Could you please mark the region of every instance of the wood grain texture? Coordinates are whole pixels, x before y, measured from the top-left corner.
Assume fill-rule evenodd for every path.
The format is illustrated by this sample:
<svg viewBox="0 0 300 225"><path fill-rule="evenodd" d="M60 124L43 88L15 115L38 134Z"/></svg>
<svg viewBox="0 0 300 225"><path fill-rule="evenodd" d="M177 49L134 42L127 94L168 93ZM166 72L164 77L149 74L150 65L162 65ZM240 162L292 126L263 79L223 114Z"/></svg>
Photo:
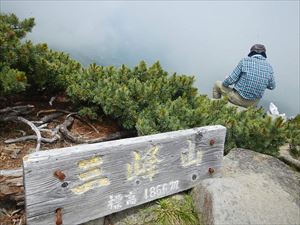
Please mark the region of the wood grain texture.
<svg viewBox="0 0 300 225"><path fill-rule="evenodd" d="M56 211L59 207L61 211L63 224L71 225L78 224L129 208L188 189L196 185L202 179L213 175L208 172L208 168L213 168L216 174L221 169L226 131L225 127L217 125L139 137L101 143L80 145L72 147L38 152L33 153L23 159L23 163L27 225L42 225L55 224ZM56 170L62 171L65 176L63 182L54 175Z"/></svg>

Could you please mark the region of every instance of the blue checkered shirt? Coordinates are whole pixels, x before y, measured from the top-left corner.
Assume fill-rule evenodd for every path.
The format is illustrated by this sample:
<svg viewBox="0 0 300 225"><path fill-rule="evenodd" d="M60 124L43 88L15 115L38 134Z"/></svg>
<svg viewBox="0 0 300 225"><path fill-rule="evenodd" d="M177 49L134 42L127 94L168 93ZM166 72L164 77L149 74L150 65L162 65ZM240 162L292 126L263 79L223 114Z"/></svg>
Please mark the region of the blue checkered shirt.
<svg viewBox="0 0 300 225"><path fill-rule="evenodd" d="M233 87L244 99L253 100L261 99L263 95L265 90L268 89L273 90L276 86L272 67L266 60L263 56L259 55L254 55L251 57L243 58L239 63L232 73L223 81L223 86L227 87L230 85L234 85Z"/></svg>

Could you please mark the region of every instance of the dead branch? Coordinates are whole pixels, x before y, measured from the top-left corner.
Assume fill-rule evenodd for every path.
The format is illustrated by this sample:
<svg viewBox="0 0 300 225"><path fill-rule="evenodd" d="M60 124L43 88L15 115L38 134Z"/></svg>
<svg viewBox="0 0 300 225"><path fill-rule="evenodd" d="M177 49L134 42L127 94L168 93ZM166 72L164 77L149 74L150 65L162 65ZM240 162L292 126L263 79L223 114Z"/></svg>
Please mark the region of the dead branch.
<svg viewBox="0 0 300 225"><path fill-rule="evenodd" d="M65 121L60 127L59 131L61 132L63 136L72 142L78 144L88 143L88 144L101 142L105 141L114 140L131 136L133 135L133 132L131 131L122 131L111 134L108 135L108 136L92 139L86 139L79 137L74 136L69 130L74 121L74 118L70 116Z"/></svg>
<svg viewBox="0 0 300 225"><path fill-rule="evenodd" d="M41 143L41 134L38 128L30 121L29 121L26 119L22 117L17 117L18 120L24 123L25 123L30 126L32 130L36 133L37 139L37 145L35 151L39 151Z"/></svg>
<svg viewBox="0 0 300 225"><path fill-rule="evenodd" d="M86 120L83 118L77 115L75 117L80 120L80 121L85 123L89 126L97 133L99 133L98 129Z"/></svg>
<svg viewBox="0 0 300 225"><path fill-rule="evenodd" d="M20 142L33 140L37 140L37 136L35 135L28 135L30 136L25 136L13 139L8 139L4 141L5 144L9 144L16 143ZM51 138L47 138L41 137L41 142L46 143L53 143L60 139L60 137L57 133L55 136Z"/></svg>
<svg viewBox="0 0 300 225"><path fill-rule="evenodd" d="M49 110L42 110L38 112L37 111L37 116L40 116L41 114L50 113L61 113L68 114L67 117L73 116L74 117L82 122L87 124L89 126L97 133L99 133L99 132L95 126L94 126L89 122L85 119L80 116L79 116L77 112L71 112L66 110L58 109L51 109ZM43 120L44 116L41 120L42 122Z"/></svg>
<svg viewBox="0 0 300 225"><path fill-rule="evenodd" d="M57 118L63 115L63 112L55 112L57 113L53 113L45 116L40 119L40 121L44 122L45 123L51 122L52 120Z"/></svg>
<svg viewBox="0 0 300 225"><path fill-rule="evenodd" d="M40 130L48 126L48 123L44 123L46 124L43 124L37 127L39 130ZM34 123L33 120L32 122Z"/></svg>
<svg viewBox="0 0 300 225"><path fill-rule="evenodd" d="M73 113L77 113L75 112L71 112L66 110L58 109L51 109L47 110L41 110L38 112L37 113L38 118L41 114L52 113L59 112L67 114Z"/></svg>
<svg viewBox="0 0 300 225"><path fill-rule="evenodd" d="M4 113L15 112L25 112L29 110L34 108L34 106L32 105L23 105L21 106L7 107L3 109L0 110L0 114Z"/></svg>
<svg viewBox="0 0 300 225"><path fill-rule="evenodd" d="M46 122L46 124L50 122L51 122L55 119L63 115L63 113L61 112L55 112L57 113L53 113L49 115L47 115L43 117L38 121L32 121L34 124L39 125L38 128L42 128L48 125L45 125Z"/></svg>
<svg viewBox="0 0 300 225"><path fill-rule="evenodd" d="M8 107L0 110L0 121L9 121L14 120L18 117L16 116L22 116L30 114L34 110L34 106L32 105L22 105L24 106L20 106Z"/></svg>
<svg viewBox="0 0 300 225"><path fill-rule="evenodd" d="M69 128L71 127L74 121L74 118L73 117L69 117L59 126L59 130L62 135L68 139L70 139L71 140L73 136L71 135L69 134L71 134L68 129Z"/></svg>

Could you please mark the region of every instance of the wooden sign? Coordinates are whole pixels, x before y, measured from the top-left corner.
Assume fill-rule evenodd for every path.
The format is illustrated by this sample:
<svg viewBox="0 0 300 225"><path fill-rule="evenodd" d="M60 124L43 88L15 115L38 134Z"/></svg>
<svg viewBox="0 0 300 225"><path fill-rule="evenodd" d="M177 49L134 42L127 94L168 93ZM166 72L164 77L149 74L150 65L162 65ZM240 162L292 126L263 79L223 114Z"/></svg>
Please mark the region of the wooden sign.
<svg viewBox="0 0 300 225"><path fill-rule="evenodd" d="M222 126L209 126L204 127L119 140L87 145L81 145L65 148L37 152L24 157L23 161L27 224L32 225L63 224L69 225L78 224L101 217L188 189L196 185L202 179L220 171L223 155L226 128Z"/></svg>

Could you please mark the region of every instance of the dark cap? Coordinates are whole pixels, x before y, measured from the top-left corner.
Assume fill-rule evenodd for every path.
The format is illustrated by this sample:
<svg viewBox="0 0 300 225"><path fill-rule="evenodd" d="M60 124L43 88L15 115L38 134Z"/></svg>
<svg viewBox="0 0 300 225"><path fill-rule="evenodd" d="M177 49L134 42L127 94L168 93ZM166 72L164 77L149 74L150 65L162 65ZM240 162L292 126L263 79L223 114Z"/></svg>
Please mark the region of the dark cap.
<svg viewBox="0 0 300 225"><path fill-rule="evenodd" d="M266 51L266 49L264 45L260 44L256 44L252 46L250 50L250 52L263 53L267 52Z"/></svg>

